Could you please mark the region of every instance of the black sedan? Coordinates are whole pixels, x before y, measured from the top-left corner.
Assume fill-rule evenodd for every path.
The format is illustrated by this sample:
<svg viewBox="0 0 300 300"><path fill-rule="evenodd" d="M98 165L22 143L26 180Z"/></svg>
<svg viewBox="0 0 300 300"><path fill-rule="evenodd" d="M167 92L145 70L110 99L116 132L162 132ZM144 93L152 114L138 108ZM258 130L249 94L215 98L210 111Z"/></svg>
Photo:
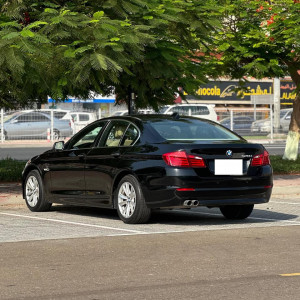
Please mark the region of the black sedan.
<svg viewBox="0 0 300 300"><path fill-rule="evenodd" d="M262 145L250 143L217 123L207 120L190 117L181 117L177 114L173 116L163 115L142 115L106 118L97 121L87 126L66 142L55 142L53 149L33 158L27 163L23 172L23 196L29 209L33 211L45 211L50 209L52 203L56 203L117 209L119 217L126 223L144 223L148 221L153 209L191 208L199 206L218 207L227 219L244 219L250 215L255 204L269 202L273 185L272 172L268 153Z"/></svg>

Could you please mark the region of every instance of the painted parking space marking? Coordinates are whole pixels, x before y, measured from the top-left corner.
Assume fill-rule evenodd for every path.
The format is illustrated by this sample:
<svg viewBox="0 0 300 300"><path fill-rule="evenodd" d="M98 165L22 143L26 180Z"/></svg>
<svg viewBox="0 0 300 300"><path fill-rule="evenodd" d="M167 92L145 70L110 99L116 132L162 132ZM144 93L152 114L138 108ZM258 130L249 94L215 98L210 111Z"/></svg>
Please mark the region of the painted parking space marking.
<svg viewBox="0 0 300 300"><path fill-rule="evenodd" d="M296 205L300 205L300 203L285 202L279 201L272 201L272 203L274 203L278 204L276 203L281 204Z"/></svg>
<svg viewBox="0 0 300 300"><path fill-rule="evenodd" d="M111 227L107 226L97 225L84 223L78 222L67 221L55 219L45 218L38 217L25 215L8 213L0 213L2 215L10 216L15 217L23 218L32 219L43 221L53 222L67 224L81 226L91 227L96 228L107 229L111 230L122 231L140 234L144 232L140 231L127 229Z"/></svg>
<svg viewBox="0 0 300 300"><path fill-rule="evenodd" d="M0 216L7 217L2 219L0 223L1 229L0 242L12 242L77 238L106 236L105 237L133 236L137 235L144 236L160 234L164 234L228 230L258 228L300 226L300 220L299 201L297 204L297 199L290 199L289 205L282 205L287 203L278 199L282 203L277 203L277 201L264 205L259 209L255 209L252 215L245 220L226 220L216 207L210 210L201 207L189 210L174 209L171 211L158 211L153 214L153 221L148 224L135 224L137 225L124 224L117 216L117 214L108 213L104 210L93 211L88 209L83 211L79 208L61 210L59 205L56 210L46 213L39 213L33 214L23 207L13 208L7 207L7 211L1 211Z"/></svg>
<svg viewBox="0 0 300 300"><path fill-rule="evenodd" d="M280 276L285 277L291 277L300 276L300 273L291 273L289 274L280 274Z"/></svg>

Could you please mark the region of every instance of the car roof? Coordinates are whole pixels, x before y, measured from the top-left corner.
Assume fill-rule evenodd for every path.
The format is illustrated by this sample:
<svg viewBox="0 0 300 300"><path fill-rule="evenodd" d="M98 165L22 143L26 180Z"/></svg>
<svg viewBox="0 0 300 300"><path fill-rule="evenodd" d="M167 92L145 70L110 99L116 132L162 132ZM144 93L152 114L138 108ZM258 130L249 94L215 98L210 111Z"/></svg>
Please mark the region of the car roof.
<svg viewBox="0 0 300 300"><path fill-rule="evenodd" d="M190 119L202 121L210 123L214 123L213 121L206 119L202 118L204 119L188 116L182 116L178 114L173 115L159 114L132 114L134 115L118 116L113 116L101 119L102 120L118 120L137 121L146 122L151 121L172 120L179 120L177 121ZM179 118L177 117L175 116L179 116Z"/></svg>

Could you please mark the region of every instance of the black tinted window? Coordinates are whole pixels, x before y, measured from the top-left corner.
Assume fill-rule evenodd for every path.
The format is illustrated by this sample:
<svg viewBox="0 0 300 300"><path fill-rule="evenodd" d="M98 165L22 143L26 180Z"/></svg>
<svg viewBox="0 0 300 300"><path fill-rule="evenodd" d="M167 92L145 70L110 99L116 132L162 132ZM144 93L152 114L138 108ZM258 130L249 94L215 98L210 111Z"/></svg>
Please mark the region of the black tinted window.
<svg viewBox="0 0 300 300"><path fill-rule="evenodd" d="M189 141L206 140L239 140L240 138L226 129L216 124L200 120L188 119L183 119L179 120L164 120L152 122L150 123L153 128L164 138L168 140L185 140Z"/></svg>

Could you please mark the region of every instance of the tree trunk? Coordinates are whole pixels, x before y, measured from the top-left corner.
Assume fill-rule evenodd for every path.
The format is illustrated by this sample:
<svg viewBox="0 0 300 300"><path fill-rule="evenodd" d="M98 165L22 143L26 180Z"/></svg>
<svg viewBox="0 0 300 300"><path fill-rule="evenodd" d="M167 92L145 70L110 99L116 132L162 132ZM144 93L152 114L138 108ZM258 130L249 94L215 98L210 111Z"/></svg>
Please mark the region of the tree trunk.
<svg viewBox="0 0 300 300"><path fill-rule="evenodd" d="M296 160L298 155L298 150L300 134L300 94L298 94L293 104L293 111L291 117L291 121L289 126L289 130L286 142L286 146L284 156L283 154L283 159L292 160Z"/></svg>
<svg viewBox="0 0 300 300"><path fill-rule="evenodd" d="M298 155L298 151L300 135L300 93L298 89L300 88L300 78L299 65L295 62L286 62L290 74L292 79L297 87L297 95L294 101L293 106L293 110L289 127L289 131L287 136L285 152L282 159L291 160L296 160Z"/></svg>
<svg viewBox="0 0 300 300"><path fill-rule="evenodd" d="M134 102L133 95L133 91L131 87L129 85L128 90L128 115L132 115L134 112L134 105L133 100Z"/></svg>

